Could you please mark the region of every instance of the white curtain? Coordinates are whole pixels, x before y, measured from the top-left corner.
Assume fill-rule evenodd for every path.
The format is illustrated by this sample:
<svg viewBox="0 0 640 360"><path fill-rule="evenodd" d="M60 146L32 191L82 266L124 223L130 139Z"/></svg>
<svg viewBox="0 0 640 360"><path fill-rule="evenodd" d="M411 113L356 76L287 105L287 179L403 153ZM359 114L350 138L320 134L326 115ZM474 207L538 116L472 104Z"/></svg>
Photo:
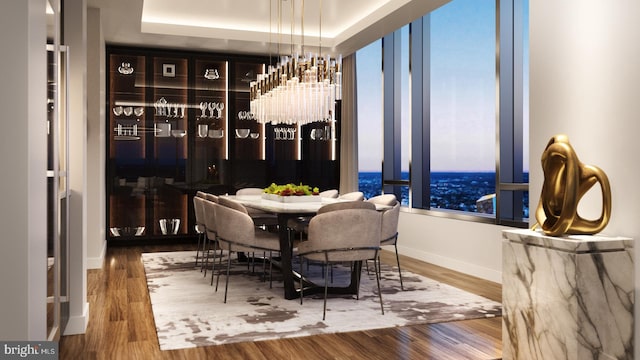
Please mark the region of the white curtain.
<svg viewBox="0 0 640 360"><path fill-rule="evenodd" d="M343 58L343 76L342 91L343 95L342 100L340 146L340 184L339 189L340 193L345 193L354 191L358 191L358 165L357 116L357 98L356 75L356 58L355 53Z"/></svg>

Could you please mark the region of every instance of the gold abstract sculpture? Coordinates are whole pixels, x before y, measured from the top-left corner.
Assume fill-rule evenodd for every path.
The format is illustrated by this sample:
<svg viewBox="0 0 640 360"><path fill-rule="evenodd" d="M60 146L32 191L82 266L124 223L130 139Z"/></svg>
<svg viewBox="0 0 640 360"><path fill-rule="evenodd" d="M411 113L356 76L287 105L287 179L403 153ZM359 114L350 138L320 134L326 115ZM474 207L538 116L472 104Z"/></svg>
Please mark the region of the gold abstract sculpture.
<svg viewBox="0 0 640 360"><path fill-rule="evenodd" d="M560 236L564 234L595 234L603 230L609 221L611 212L611 193L609 181L605 173L598 167L584 164L580 162L566 135L560 134L553 137L546 146L541 159L544 176L544 181L540 199L535 215L538 222L534 228L539 224L546 235L553 236ZM595 220L585 220L577 212L578 204L585 193L596 183L600 183L602 194L602 211L600 217Z"/></svg>

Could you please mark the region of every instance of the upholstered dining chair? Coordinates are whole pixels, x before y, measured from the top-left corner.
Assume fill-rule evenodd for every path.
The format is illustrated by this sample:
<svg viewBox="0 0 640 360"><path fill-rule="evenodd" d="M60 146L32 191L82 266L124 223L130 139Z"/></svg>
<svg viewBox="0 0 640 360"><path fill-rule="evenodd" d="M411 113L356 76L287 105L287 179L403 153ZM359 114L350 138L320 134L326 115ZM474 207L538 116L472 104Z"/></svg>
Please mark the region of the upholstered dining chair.
<svg viewBox="0 0 640 360"><path fill-rule="evenodd" d="M197 191L195 196L198 197L205 199L206 199L207 195L207 193L203 191Z"/></svg>
<svg viewBox="0 0 640 360"><path fill-rule="evenodd" d="M397 247L399 214L400 204L394 194L381 194L383 195L374 196L364 201L367 202L388 206L392 206L392 208L384 211L382 214L381 239L381 246L387 246L392 245L394 246L401 287L404 291L402 275L399 258ZM380 260L378 256L377 260L378 264L378 269L380 269Z"/></svg>
<svg viewBox="0 0 640 360"><path fill-rule="evenodd" d="M400 208L400 202L396 201L395 205L391 209L383 211L382 214L380 244L382 246L387 246L392 245L394 246L401 288L403 291L404 289L402 275L397 247L398 233L398 227ZM378 264L378 271L380 268L380 260L378 256L377 260Z"/></svg>
<svg viewBox="0 0 640 360"><path fill-rule="evenodd" d="M248 208L247 210L249 215L253 219L256 226L267 227L273 227L278 225L277 215L269 213L256 209ZM265 190L261 188L256 188L250 187L236 190L236 197L249 196L261 196L264 191Z"/></svg>
<svg viewBox="0 0 640 360"><path fill-rule="evenodd" d="M217 202L218 196L210 193L205 193L205 199L208 199L206 200Z"/></svg>
<svg viewBox="0 0 640 360"><path fill-rule="evenodd" d="M203 254L204 254L205 258L203 266L204 270L204 276L206 276L211 250L211 245L213 245L212 275L212 278L215 267L215 261L218 254L217 231L217 224L214 204L217 203L206 199L202 201L204 221L206 232L205 242ZM219 256L223 256L221 252Z"/></svg>
<svg viewBox="0 0 640 360"><path fill-rule="evenodd" d="M326 204L322 206L318 209L317 214L321 214L334 211L349 209L361 209L376 210L376 207L374 203L367 202L361 201L343 201L339 202Z"/></svg>
<svg viewBox="0 0 640 360"><path fill-rule="evenodd" d="M324 263L328 265L334 263L364 261L377 258L380 247L379 237L381 222L380 213L371 209L344 209L320 213L311 219L309 226L308 240L299 244L298 249L298 255L303 258ZM326 312L328 281L328 266L325 266L325 280L323 314L323 321L326 317ZM377 270L377 262L374 262L376 269L375 273L381 310L384 315L384 310L380 288L379 274ZM359 299L359 291L361 272L357 272L357 289L356 298ZM300 289L301 304L303 301L303 285Z"/></svg>
<svg viewBox="0 0 640 360"><path fill-rule="evenodd" d="M218 246L229 253L241 251L246 252L251 252L260 251L269 252L269 261L271 262L272 252L279 252L280 248L279 235L256 228L252 219L248 214L229 207L214 203L218 241ZM231 261L230 255L227 260L226 280L225 287L224 304L227 300L227 296ZM218 270L216 285L217 290L221 270ZM270 266L270 283L271 281L271 265Z"/></svg>
<svg viewBox="0 0 640 360"><path fill-rule="evenodd" d="M196 257L195 266L199 265L198 264L200 254L201 252L204 258L204 252L206 237L206 228L204 220L204 203L205 199L196 195L193 198L193 202L195 217L195 229L197 236L197 240ZM203 267L203 263L201 260L201 272Z"/></svg>
<svg viewBox="0 0 640 360"><path fill-rule="evenodd" d="M291 240L291 233L295 233L300 235L300 240L302 240L303 235L306 231L311 217L307 216L303 216L299 217L288 219L287 226ZM318 195L322 198L329 198L333 199L338 198L338 190L334 189L331 189L320 192Z"/></svg>
<svg viewBox="0 0 640 360"><path fill-rule="evenodd" d="M394 206L397 202L397 197L393 194L384 194L380 195L374 196L364 201L371 202L377 204L390 206Z"/></svg>
<svg viewBox="0 0 640 360"><path fill-rule="evenodd" d="M342 200L353 201L360 201L364 200L364 193L359 191L355 191L353 192L349 192L342 194L338 195L338 199Z"/></svg>
<svg viewBox="0 0 640 360"><path fill-rule="evenodd" d="M322 191L318 194L320 197L327 198L338 198L339 194L338 190L334 189L330 189Z"/></svg>

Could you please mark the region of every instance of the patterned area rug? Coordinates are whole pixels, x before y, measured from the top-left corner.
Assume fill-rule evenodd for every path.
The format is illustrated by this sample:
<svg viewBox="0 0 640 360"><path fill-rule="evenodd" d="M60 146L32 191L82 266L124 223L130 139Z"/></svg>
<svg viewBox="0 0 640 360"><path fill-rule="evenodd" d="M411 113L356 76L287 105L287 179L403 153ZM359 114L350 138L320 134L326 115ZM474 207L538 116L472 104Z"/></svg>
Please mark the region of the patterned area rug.
<svg viewBox="0 0 640 360"><path fill-rule="evenodd" d="M385 315L381 314L374 274L363 269L359 301L354 296L330 295L327 304L326 320L322 321L323 295L305 296L303 305L297 300L284 300L284 291L278 277L278 270L274 269L273 288L269 288L268 278L263 283L262 264L256 264L255 273L248 272L246 263L232 263L232 273L230 277L227 304L223 303L225 274L220 277L220 286L217 293L210 284L210 270L205 279L199 267L194 267L195 251L184 252L146 253L142 255L160 348L166 350L241 342L307 336L316 334L344 332L487 317L501 316L501 304L410 272L403 270L404 292L400 288L397 268L383 265L381 272L381 284ZM349 267L333 266L333 286L348 285ZM304 273L319 284L323 284L321 265L313 264ZM299 269L299 265L294 265L294 269Z"/></svg>

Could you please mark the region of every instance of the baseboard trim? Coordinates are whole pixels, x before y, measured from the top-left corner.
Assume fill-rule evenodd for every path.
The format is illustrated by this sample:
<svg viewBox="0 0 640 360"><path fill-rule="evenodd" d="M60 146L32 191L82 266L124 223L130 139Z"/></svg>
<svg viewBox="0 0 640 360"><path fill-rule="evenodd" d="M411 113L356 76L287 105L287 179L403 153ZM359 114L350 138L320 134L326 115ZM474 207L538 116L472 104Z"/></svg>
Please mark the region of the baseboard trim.
<svg viewBox="0 0 640 360"><path fill-rule="evenodd" d="M70 316L68 321L65 327L63 335L75 335L82 334L86 333L89 317L89 302L85 303L83 314L80 316Z"/></svg>
<svg viewBox="0 0 640 360"><path fill-rule="evenodd" d="M87 269L102 269L103 267L105 256L106 258L107 242L103 240L102 244L102 248L98 257L87 257Z"/></svg>
<svg viewBox="0 0 640 360"><path fill-rule="evenodd" d="M473 276L501 284L502 282L502 273L499 271L464 262L454 259L431 253L418 250L414 248L404 247L398 245L398 252L403 255L423 261L432 264Z"/></svg>

